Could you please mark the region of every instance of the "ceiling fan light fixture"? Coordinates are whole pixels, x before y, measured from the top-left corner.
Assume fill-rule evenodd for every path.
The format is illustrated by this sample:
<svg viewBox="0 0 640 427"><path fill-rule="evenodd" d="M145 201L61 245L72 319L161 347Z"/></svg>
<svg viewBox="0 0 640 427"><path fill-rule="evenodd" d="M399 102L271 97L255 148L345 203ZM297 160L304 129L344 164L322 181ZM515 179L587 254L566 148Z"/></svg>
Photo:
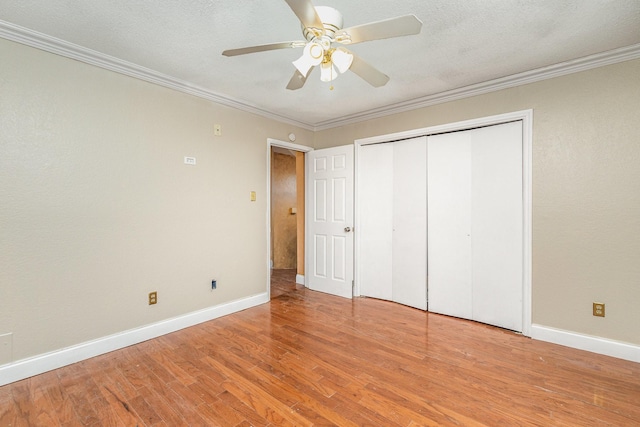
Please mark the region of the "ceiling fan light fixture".
<svg viewBox="0 0 640 427"><path fill-rule="evenodd" d="M339 75L338 71L331 61L326 61L322 63L320 68L321 72L320 78L322 82L329 82L335 79Z"/></svg>
<svg viewBox="0 0 640 427"><path fill-rule="evenodd" d="M331 61L335 66L340 73L345 73L351 66L353 62L353 55L343 50L338 48L332 53L331 57Z"/></svg>
<svg viewBox="0 0 640 427"><path fill-rule="evenodd" d="M304 49L301 57L293 62L293 64L296 68L302 75L307 76L312 67L319 65L322 61L324 56L324 50L320 44L315 42L311 42L306 45Z"/></svg>
<svg viewBox="0 0 640 427"><path fill-rule="evenodd" d="M273 43L223 51L223 56L234 56L288 48L304 48L302 56L293 62L295 70L286 88L290 90L296 90L303 87L313 67L321 66L321 81L330 82L340 74L351 71L374 87L384 86L390 78L353 53L343 47L334 47L334 44L353 44L371 41L419 34L423 23L413 14L367 23L343 29L343 15L335 8L324 6L314 6L312 0L285 0L300 22L305 41L296 41Z"/></svg>

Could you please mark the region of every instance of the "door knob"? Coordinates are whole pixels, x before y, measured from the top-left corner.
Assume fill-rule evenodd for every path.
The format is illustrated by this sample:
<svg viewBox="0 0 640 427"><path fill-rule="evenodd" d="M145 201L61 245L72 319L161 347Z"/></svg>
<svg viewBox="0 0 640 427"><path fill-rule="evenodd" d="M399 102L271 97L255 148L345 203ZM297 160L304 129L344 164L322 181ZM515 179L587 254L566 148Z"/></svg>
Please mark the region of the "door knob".
<svg viewBox="0 0 640 427"><path fill-rule="evenodd" d="M344 230L346 232L350 232L351 230L351 228L349 227L345 227Z"/></svg>

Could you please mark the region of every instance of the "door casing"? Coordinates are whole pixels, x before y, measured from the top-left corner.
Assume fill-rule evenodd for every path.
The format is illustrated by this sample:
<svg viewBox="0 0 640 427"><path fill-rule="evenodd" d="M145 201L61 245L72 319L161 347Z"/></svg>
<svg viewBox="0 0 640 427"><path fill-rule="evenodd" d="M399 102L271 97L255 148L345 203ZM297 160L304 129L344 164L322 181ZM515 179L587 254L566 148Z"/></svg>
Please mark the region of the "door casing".
<svg viewBox="0 0 640 427"><path fill-rule="evenodd" d="M266 217L267 237L266 241L267 247L267 260L266 258L267 271L270 271L271 267L271 231L271 152L272 147L279 147L301 152L306 153L313 150L313 148L301 145L269 138L267 140L267 151L266 160L267 164L266 195ZM270 292L271 279L269 274L267 277L267 292ZM307 267L305 262L305 272Z"/></svg>

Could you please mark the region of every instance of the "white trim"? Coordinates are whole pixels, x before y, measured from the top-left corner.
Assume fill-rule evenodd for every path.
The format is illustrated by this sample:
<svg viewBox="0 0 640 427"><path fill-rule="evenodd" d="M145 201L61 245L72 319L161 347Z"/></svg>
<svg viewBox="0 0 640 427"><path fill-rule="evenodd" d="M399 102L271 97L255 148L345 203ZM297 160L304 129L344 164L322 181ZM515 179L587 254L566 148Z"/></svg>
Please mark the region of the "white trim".
<svg viewBox="0 0 640 427"><path fill-rule="evenodd" d="M524 224L523 241L523 335L530 336L531 332L532 276L532 178L532 149L533 109L514 112L440 125L355 140L355 175L354 180L356 199L355 213L356 217L355 226L357 227L360 221L360 213L358 209L358 157L360 147L365 145L390 142L447 132L451 132L504 123L521 119L523 123L523 220ZM355 233L354 275L355 279L354 295L360 296L359 272L360 266L357 261L360 244L359 234Z"/></svg>
<svg viewBox="0 0 640 427"><path fill-rule="evenodd" d="M313 124L315 131L323 130L343 126L405 112L497 91L558 77L631 60L640 59L640 44L627 46L548 66L516 74L426 96L407 101L381 107Z"/></svg>
<svg viewBox="0 0 640 427"><path fill-rule="evenodd" d="M304 275L296 274L296 283L301 285L305 285L305 277Z"/></svg>
<svg viewBox="0 0 640 427"><path fill-rule="evenodd" d="M0 37L58 55L76 60L105 69L192 95L226 106L299 127L309 130L313 130L313 125L279 115L255 105L233 99L226 96L159 72L124 60L35 31L4 21L0 19Z"/></svg>
<svg viewBox="0 0 640 427"><path fill-rule="evenodd" d="M0 37L26 45L166 87L209 100L226 106L313 131L318 131L342 126L426 107L518 86L604 66L640 58L640 44L636 44L512 75L403 102L316 123L309 123L282 116L252 104L232 99L226 96L135 64L41 33L4 21L0 19Z"/></svg>
<svg viewBox="0 0 640 427"><path fill-rule="evenodd" d="M396 141L441 133L451 132L469 129L477 127L494 125L523 119L525 124L533 119L533 110L528 110L524 110L462 121L399 132L354 140L355 146ZM532 130L530 122L528 131Z"/></svg>
<svg viewBox="0 0 640 427"><path fill-rule="evenodd" d="M532 195L533 181L533 164L532 160L533 130L533 109L525 110L522 122L523 141L522 162L523 171L522 175L523 179L522 183L523 187L523 278L523 335L527 336L531 336L532 314L532 246L533 242L532 229L532 215L533 199Z"/></svg>
<svg viewBox="0 0 640 427"><path fill-rule="evenodd" d="M578 333L534 324L531 328L531 337L535 339L604 355L640 363L640 346L634 344L588 335Z"/></svg>
<svg viewBox="0 0 640 427"><path fill-rule="evenodd" d="M132 345L230 314L269 302L269 293L262 293L256 295L229 302L151 324L79 344L12 363L0 367L0 386L4 385L87 359Z"/></svg>
<svg viewBox="0 0 640 427"><path fill-rule="evenodd" d="M292 143L270 138L267 138L267 174L266 181L267 185L266 192L266 218L267 252L267 264L271 270L272 269L271 250L271 148L274 146L288 149L305 153L313 150L312 147ZM296 275L296 283L304 284L304 276ZM267 290L270 294L270 274L267 280ZM307 257L305 252L305 272L307 267ZM302 277L302 282L298 282L298 276ZM305 215L305 222L306 220L306 213Z"/></svg>
<svg viewBox="0 0 640 427"><path fill-rule="evenodd" d="M308 152L313 150L313 148L308 146L292 143L270 138L267 138L267 143L269 150L273 146L275 146L301 152Z"/></svg>
<svg viewBox="0 0 640 427"><path fill-rule="evenodd" d="M354 141L354 172L353 185L354 190L353 227L352 227L354 236L353 251L353 285L352 289L354 298L361 296L360 281L360 265L358 261L358 257L360 252L360 235L359 231L360 217L360 210L359 171L359 151L362 144L359 143L360 139ZM391 141L383 141L387 143Z"/></svg>

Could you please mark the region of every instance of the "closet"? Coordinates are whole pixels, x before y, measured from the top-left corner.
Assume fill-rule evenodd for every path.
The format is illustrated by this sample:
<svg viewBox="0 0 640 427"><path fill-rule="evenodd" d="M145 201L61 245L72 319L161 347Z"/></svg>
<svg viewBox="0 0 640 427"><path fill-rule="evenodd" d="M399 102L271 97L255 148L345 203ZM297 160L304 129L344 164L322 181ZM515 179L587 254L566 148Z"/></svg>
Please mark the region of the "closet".
<svg viewBox="0 0 640 427"><path fill-rule="evenodd" d="M478 321L522 332L523 320L523 187L522 121L507 123L392 142L360 146L358 154L358 172L357 201L359 214L358 279L361 295L384 299L435 312Z"/></svg>

